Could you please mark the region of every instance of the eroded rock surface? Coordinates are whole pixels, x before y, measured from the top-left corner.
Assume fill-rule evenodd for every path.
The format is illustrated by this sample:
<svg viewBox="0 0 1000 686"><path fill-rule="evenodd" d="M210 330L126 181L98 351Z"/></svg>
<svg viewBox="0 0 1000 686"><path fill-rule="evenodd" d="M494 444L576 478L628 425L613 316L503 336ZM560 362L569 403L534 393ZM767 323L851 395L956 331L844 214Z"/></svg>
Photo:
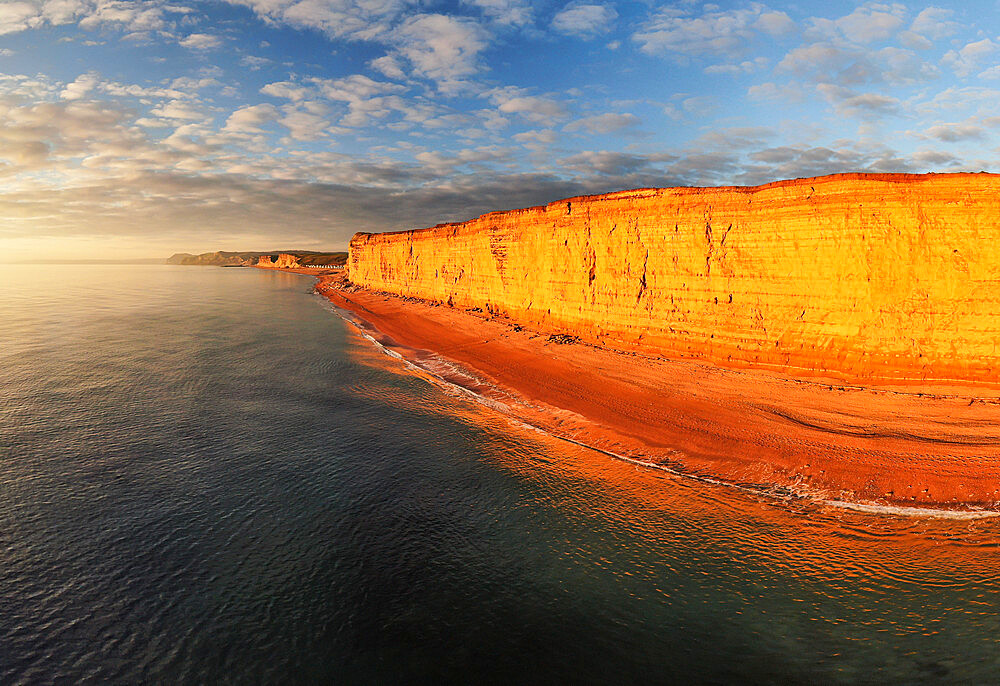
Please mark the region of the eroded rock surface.
<svg viewBox="0 0 1000 686"><path fill-rule="evenodd" d="M996 382L1000 361L1000 176L988 174L899 175L849 174L781 182L755 187L646 189L567 199L538 207L484 215L471 221L406 232L354 235L348 264L351 281L360 286L498 314L539 328L618 348L641 348L674 357L693 357L723 365L771 368L795 375L832 377L865 382Z"/></svg>

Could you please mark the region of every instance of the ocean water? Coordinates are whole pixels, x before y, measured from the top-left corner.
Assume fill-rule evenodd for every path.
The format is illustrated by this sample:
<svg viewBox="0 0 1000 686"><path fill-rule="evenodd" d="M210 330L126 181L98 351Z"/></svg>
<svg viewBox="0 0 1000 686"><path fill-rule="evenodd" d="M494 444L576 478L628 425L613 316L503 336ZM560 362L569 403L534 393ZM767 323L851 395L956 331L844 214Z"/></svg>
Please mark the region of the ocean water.
<svg viewBox="0 0 1000 686"><path fill-rule="evenodd" d="M155 266L6 266L0 280L0 683L658 684L997 683L1000 665L1000 522L992 518L958 520L856 512L804 501L778 501L637 467L527 429L382 353L310 292L311 278L256 270Z"/></svg>

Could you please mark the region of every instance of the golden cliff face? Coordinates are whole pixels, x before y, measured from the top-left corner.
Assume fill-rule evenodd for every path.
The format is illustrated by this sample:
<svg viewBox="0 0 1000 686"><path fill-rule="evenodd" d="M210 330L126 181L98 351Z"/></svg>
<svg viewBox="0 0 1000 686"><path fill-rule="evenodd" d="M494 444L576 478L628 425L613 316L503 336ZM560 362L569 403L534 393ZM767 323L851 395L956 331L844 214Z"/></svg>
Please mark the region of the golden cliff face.
<svg viewBox="0 0 1000 686"><path fill-rule="evenodd" d="M463 308L478 308L547 330L570 333L588 341L628 349L636 347L676 357L693 357L724 365L770 367L789 373L871 381L996 382L1000 374L1000 176L983 174L907 175L849 174L783 182L758 187L647 189L568 199L539 207L485 215L467 222L391 234L356 234L350 243L349 278L358 286L442 302Z"/></svg>

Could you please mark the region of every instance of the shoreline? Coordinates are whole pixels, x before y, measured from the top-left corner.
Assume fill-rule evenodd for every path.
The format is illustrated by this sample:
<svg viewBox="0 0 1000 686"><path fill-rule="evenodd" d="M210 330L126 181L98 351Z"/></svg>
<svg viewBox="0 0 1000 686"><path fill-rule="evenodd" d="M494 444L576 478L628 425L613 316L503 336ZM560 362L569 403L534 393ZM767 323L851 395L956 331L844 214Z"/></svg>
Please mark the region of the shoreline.
<svg viewBox="0 0 1000 686"><path fill-rule="evenodd" d="M934 516L935 511L972 514L997 508L1000 498L1000 392L991 387L931 386L870 387L778 375L772 371L724 368L685 359L669 359L601 348L566 337L532 330L500 317L353 287L342 270L283 269L317 278L316 291L337 307L353 314L359 327L377 343L420 368L478 396L504 414L554 436L641 465L780 497L803 496L858 509L873 508Z"/></svg>

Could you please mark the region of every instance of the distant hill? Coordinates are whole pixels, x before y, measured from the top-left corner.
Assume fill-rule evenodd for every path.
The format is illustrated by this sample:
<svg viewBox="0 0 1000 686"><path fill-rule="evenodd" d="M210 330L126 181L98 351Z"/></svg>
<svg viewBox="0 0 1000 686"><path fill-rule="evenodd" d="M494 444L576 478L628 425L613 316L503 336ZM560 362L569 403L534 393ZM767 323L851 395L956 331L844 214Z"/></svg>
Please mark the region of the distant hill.
<svg viewBox="0 0 1000 686"><path fill-rule="evenodd" d="M254 252L242 252L220 251L199 254L181 253L174 254L166 260L166 264L197 266L253 266L261 256L270 255L273 260L277 260L279 254L286 254L295 255L302 266L315 265L342 265L347 263L347 252L325 252L294 250L282 250L278 251Z"/></svg>

